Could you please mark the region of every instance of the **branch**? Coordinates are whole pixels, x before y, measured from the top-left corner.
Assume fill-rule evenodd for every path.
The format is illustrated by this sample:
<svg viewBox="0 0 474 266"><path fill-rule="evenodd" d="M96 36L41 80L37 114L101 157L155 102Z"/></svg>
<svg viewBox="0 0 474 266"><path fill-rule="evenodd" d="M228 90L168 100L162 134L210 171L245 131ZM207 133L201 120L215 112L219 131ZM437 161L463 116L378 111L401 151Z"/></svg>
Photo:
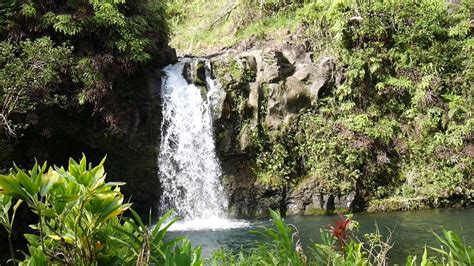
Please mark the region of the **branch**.
<svg viewBox="0 0 474 266"><path fill-rule="evenodd" d="M237 1L236 1L230 6L216 19L207 27L207 30L209 30L216 24L220 21L224 19L224 18L227 19L232 11L238 6L239 2Z"/></svg>
<svg viewBox="0 0 474 266"><path fill-rule="evenodd" d="M0 121L3 126L6 130L8 135L12 136L16 136L16 134L14 130L11 126L10 123L7 118L4 114L0 114L0 118L4 121Z"/></svg>

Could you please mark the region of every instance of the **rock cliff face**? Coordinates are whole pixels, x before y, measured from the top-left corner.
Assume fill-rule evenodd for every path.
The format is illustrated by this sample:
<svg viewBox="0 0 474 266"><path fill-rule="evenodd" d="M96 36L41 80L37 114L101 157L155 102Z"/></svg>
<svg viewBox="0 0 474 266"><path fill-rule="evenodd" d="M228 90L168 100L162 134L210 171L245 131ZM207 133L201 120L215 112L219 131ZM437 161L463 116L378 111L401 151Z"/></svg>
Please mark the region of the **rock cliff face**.
<svg viewBox="0 0 474 266"><path fill-rule="evenodd" d="M259 217L267 215L268 208L279 209L282 213L293 214L308 214L323 213L329 211L354 209L359 208L360 196L355 192L348 195L321 194L317 181L309 176L297 184L283 184L275 185L262 183L257 180L258 169L255 169L255 155L251 146L254 132L264 128L272 134L280 131L287 126L306 110L312 108L321 96L325 95L335 86L342 82L343 76L336 66L335 60L330 57L315 57L302 46L289 46L258 49L245 51L229 50L224 53L210 57L212 74L220 83L227 94L215 122L216 143L224 172L224 181L229 197L231 215L238 217ZM202 82L199 73L203 65L198 60L184 70L189 81L198 85Z"/></svg>
<svg viewBox="0 0 474 266"><path fill-rule="evenodd" d="M271 128L276 129L287 123L301 112L310 107L317 101L319 95L334 82L335 64L332 58L326 57L313 60L312 53L307 52L301 47L289 47L279 50L255 50L239 53L232 51L212 58L212 68L215 76L222 84L226 91L243 96L247 101L243 107L257 119L265 112L264 120Z"/></svg>

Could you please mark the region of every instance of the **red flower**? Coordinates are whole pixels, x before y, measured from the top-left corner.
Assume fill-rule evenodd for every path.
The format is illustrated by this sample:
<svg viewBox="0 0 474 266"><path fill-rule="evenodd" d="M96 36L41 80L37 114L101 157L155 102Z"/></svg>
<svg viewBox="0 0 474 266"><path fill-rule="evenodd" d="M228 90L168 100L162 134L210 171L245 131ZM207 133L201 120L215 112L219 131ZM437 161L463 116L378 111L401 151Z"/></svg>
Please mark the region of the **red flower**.
<svg viewBox="0 0 474 266"><path fill-rule="evenodd" d="M339 220L335 220L335 226L330 226L329 232L337 239L341 250L343 250L350 233L350 228L349 230L348 226L350 223L352 221L341 214L339 212L338 214L340 218Z"/></svg>

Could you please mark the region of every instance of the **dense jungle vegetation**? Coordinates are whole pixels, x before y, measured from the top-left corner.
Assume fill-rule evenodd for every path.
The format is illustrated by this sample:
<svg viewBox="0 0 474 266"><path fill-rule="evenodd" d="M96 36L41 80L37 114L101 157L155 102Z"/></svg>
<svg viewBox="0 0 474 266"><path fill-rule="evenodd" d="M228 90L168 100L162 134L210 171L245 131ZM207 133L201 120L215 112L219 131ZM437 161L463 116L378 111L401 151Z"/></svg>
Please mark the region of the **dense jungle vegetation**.
<svg viewBox="0 0 474 266"><path fill-rule="evenodd" d="M170 30L168 26L168 17L165 3L161 1L122 0L98 1L79 1L73 0L57 1L1 0L0 5L0 173L7 173L14 160L22 168L30 168L36 159L61 164L67 163L67 158L85 152L97 161L106 154L115 161L109 163L109 178L127 176L130 184L141 175L148 177L154 172L155 158L153 154L154 143L151 149L141 146L139 152L128 147L133 144L137 146L130 135L130 117L140 104L144 81L148 72L166 63ZM22 234L27 228L23 222L31 218L31 214L21 212L22 216L16 224L12 239L16 247L24 241ZM148 211L150 198L141 199L135 198L135 208L139 210L140 201ZM0 249L2 263L8 245L1 244ZM143 159L137 159L145 164L129 162L141 157L149 158L150 163ZM4 241L6 235L2 228L0 238ZM153 180L149 180L148 186L153 189Z"/></svg>
<svg viewBox="0 0 474 266"><path fill-rule="evenodd" d="M0 156L1 161L11 160L15 153L15 145L22 140L23 133L30 128L39 132L39 137L54 137L54 128L46 120L59 120L59 117L47 117L45 110L55 109L57 113L86 113L92 120L96 120L111 134L122 134L125 130L119 122L125 111L138 96L131 88L134 80L146 70L153 67L168 46L169 30L165 3L158 1L125 0L95 1L37 1L5 0L0 3Z"/></svg>
<svg viewBox="0 0 474 266"><path fill-rule="evenodd" d="M82 138L98 128L103 136L127 134L128 126L122 123L125 113L140 96L137 88L145 72L153 68L167 55L168 43L183 53L207 54L248 41L280 43L297 31L298 40L316 56L330 56L337 59L337 69L344 73L343 85L326 89L316 106L276 132L268 129L263 123L253 135L250 148L259 182L277 186L297 184L307 177L316 178L326 192L339 193L360 189L370 197L369 210L404 209L472 204L474 197L472 175L474 164L472 101L474 70L474 2L469 0L455 1L433 0L416 1L296 0L227 1L141 0L2 0L0 4L0 173L0 222L11 239L18 209L25 208L39 218L27 235L28 245L24 255L13 248L9 249L13 264L32 265L71 264L200 265L204 264L235 265L379 265L384 263L388 244L375 233L360 241L350 236L358 223L345 217L329 232L323 231L325 241L303 251L297 240L295 229L284 223L277 213L271 213L275 228L266 228L261 232L267 240L254 249L235 255L226 251L216 252L210 260L201 259L199 247L193 248L187 238L164 241L166 215L154 228L140 219L120 191L121 183L106 183L103 162L94 168L83 158L79 163L71 159L67 168L25 164L8 169L14 159L22 158L25 139L40 136L48 141L54 137L55 114L67 114L56 127L61 127L70 116L83 115L73 136ZM423 264L473 265L474 253L454 232L445 231L443 236L436 236L442 248L426 249L422 258L407 258L407 265Z"/></svg>
<svg viewBox="0 0 474 266"><path fill-rule="evenodd" d="M299 240L299 233L296 228L285 223L277 212L271 211L273 227L262 227L258 233L264 238L255 248L234 254L224 250L215 252L210 259L201 258L200 246L193 248L186 237L165 241L166 230L174 223L167 220L171 212L163 216L154 227L144 222L132 208L132 203L124 203L124 196L120 191L121 183L107 182L103 165L105 159L96 166L92 166L84 157L78 162L70 158L68 168L35 164L31 170L24 171L15 166L8 175L0 175L0 206L1 210L0 223L7 231L10 240L19 205L25 205L34 213L38 215L38 222L31 225L33 232L25 235L28 241L28 250L21 259L9 240L11 262L16 265L193 265L386 265L387 253L391 246L390 239L384 240L378 232L367 234L362 241L352 235L359 225L349 217L342 216L327 230L321 230L323 242L313 244L306 253ZM435 235L441 247L425 248L423 257L409 256L406 265L436 265L440 263L448 265L471 265L474 261L474 248L464 245L460 237L453 232L444 230L443 236ZM130 216L123 215L126 211Z"/></svg>
<svg viewBox="0 0 474 266"><path fill-rule="evenodd" d="M473 55L473 1L250 1L205 3L201 1L177 1L172 1L173 20L178 36L172 39L172 44L184 51L199 54L213 52L227 46L241 48L241 44L274 47L286 42L300 43L313 53L314 58L323 57L335 58L337 62L334 72L342 71L344 75L342 85L325 88L315 106L281 129L269 129L264 120L253 134L250 152L256 162L254 171L261 183L279 186L297 185L309 179L316 179L325 192L339 194L359 190L369 198L369 211L412 209L439 206L448 206L456 202L466 205L472 204L473 192L472 96L474 67ZM269 92L264 83L264 99ZM296 41L289 37L297 35Z"/></svg>
<svg viewBox="0 0 474 266"><path fill-rule="evenodd" d="M290 180L301 173L316 176L326 191L343 193L360 187L369 190L373 199L369 208L374 211L385 208L392 209L417 208L424 205L439 206L454 200L472 202L473 190L472 176L473 166L472 140L473 134L472 101L474 69L473 44L473 2L467 2L457 5L450 5L445 1L388 1L362 2L356 5L351 1L315 1L297 9L296 13L303 23L312 48L318 55L337 55L338 67L343 69L346 77L342 85L327 91L319 100L317 107L303 115L279 134L263 137L259 134L256 141L261 148L257 153L258 164L266 169L269 176Z"/></svg>

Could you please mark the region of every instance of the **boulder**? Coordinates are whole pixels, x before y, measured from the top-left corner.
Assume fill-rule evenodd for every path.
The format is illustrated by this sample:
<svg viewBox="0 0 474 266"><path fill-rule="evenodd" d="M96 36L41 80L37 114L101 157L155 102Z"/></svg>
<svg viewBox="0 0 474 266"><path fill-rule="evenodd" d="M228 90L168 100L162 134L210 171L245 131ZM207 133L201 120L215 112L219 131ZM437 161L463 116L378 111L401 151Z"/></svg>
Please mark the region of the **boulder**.
<svg viewBox="0 0 474 266"><path fill-rule="evenodd" d="M354 191L342 194L334 193L324 193L321 189L318 181L316 177L308 177L295 187L294 187L289 191L287 199L288 209L288 214L299 215L307 215L322 214L336 212L344 212L356 210L358 206L356 204L360 197L358 197L357 193Z"/></svg>
<svg viewBox="0 0 474 266"><path fill-rule="evenodd" d="M310 107L311 107L311 96L304 83L293 77L289 77L285 82L286 91L286 112L293 114L298 114L302 111Z"/></svg>
<svg viewBox="0 0 474 266"><path fill-rule="evenodd" d="M262 80L268 83L277 83L292 75L295 69L294 65L290 63L286 57L284 56L282 52L278 51L272 51L264 54L263 58L264 64L262 76Z"/></svg>
<svg viewBox="0 0 474 266"><path fill-rule="evenodd" d="M323 97L330 94L331 90L334 86L329 85L335 85L335 78L334 78L336 71L336 67L334 59L329 57L323 57L317 65L312 66L313 71L310 80L311 84L309 90L311 94L312 102L315 103L319 97Z"/></svg>
<svg viewBox="0 0 474 266"><path fill-rule="evenodd" d="M307 53L305 48L302 44L298 46L288 46L282 49L282 53L284 57L288 60L288 62L294 65L298 62L305 62Z"/></svg>
<svg viewBox="0 0 474 266"><path fill-rule="evenodd" d="M189 60L185 62L183 70L183 74L184 78L188 81L188 83L197 85L198 86L206 86L206 67L205 60L203 59L201 60Z"/></svg>
<svg viewBox="0 0 474 266"><path fill-rule="evenodd" d="M293 77L290 77L283 82L278 84L268 84L270 91L270 95L268 101L268 108L267 123L270 128L277 128L283 124L288 123L298 114L302 111L310 107L311 107L311 96L305 85L300 81Z"/></svg>

